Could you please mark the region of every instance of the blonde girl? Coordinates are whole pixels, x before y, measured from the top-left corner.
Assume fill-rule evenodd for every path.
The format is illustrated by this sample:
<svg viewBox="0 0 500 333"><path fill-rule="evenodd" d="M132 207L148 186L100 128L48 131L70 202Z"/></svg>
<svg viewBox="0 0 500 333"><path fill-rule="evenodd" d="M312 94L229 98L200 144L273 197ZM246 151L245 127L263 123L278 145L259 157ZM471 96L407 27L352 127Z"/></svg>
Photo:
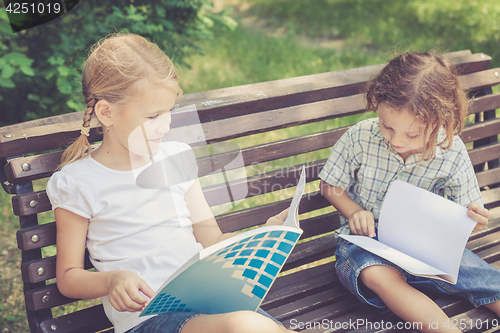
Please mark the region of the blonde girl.
<svg viewBox="0 0 500 333"><path fill-rule="evenodd" d="M136 174L151 164L151 157L160 158L186 153L193 158L178 160L172 169L181 174L186 170L192 170L196 162L188 145L177 142L161 142L162 135L170 129L170 112L181 93L175 68L170 59L154 44L137 35L129 34L115 34L96 44L84 66L82 82L86 108L80 137L64 152L60 169L48 180L47 191L55 214L57 229L57 282L59 290L67 297L88 299L102 297L104 308L117 333L126 332L281 332L287 330L262 311L254 312L243 311L214 315L178 312L139 319L139 312L163 281L187 260L202 249L231 236L231 234L222 234L203 195L198 178L187 175L176 185L160 189L145 189L136 185ZM92 117L98 118L103 130L103 142L93 152L87 138ZM89 250L91 263L97 268L95 272L84 270L85 247ZM283 223L287 211L267 220L267 224Z"/></svg>
<svg viewBox="0 0 500 333"><path fill-rule="evenodd" d="M443 196L468 208L468 215L477 222L476 231L487 225L489 213L483 206L475 174L466 149L458 135L462 130L467 110L467 101L459 82L455 67L443 57L427 53L406 53L395 58L368 84L366 94L367 110L379 111L379 117L363 121L350 128L335 145L320 175L323 194L340 213L343 224L339 233L376 237L377 223L382 203L388 188L394 180L399 179ZM468 250L464 252L456 285L441 281L413 276L395 265L340 238L336 254L336 269L341 283L362 301L377 307L388 307L397 315L408 322L419 323L424 331L460 331L440 308L420 290L459 295L468 299L476 306L484 305L500 316L500 272Z"/></svg>

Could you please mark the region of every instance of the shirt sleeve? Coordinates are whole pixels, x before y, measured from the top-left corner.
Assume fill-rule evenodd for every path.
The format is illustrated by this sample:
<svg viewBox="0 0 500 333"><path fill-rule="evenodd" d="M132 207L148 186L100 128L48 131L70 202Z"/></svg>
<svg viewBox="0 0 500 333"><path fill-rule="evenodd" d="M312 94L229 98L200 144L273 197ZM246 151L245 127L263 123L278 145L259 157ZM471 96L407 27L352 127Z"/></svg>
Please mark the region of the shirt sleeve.
<svg viewBox="0 0 500 333"><path fill-rule="evenodd" d="M466 207L473 202L478 202L482 207L483 203L482 198L473 166L470 160L465 146L462 144L461 152L457 159L457 165L456 170L450 179L444 184L443 191L444 197Z"/></svg>
<svg viewBox="0 0 500 333"><path fill-rule="evenodd" d="M81 190L73 178L62 171L54 173L47 183L46 192L50 201L53 210L60 207L88 219L92 218L92 206L89 200L89 195L84 195Z"/></svg>
<svg viewBox="0 0 500 333"><path fill-rule="evenodd" d="M357 130L357 126L353 126L347 131L346 131L333 147L331 152L323 168L320 172L319 176L322 180L331 185L346 190L351 186L354 181L352 170L356 170L359 165L359 163L356 158L357 152L355 142L357 141L353 137Z"/></svg>

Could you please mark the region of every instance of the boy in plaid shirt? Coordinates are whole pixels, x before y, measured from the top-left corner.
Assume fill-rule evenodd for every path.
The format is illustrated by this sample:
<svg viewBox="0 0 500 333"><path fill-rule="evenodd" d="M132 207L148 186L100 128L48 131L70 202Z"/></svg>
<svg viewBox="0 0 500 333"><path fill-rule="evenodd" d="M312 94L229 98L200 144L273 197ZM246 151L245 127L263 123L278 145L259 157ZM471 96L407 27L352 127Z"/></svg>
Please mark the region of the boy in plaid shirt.
<svg viewBox="0 0 500 333"><path fill-rule="evenodd" d="M464 144L458 136L464 125L468 103L459 82L455 67L443 57L426 53L406 53L395 58L368 84L366 94L367 110L379 111L379 117L363 121L350 128L335 145L324 167L320 173L322 194L341 214L342 226L338 233L376 237L377 222L384 197L393 180L399 179L445 197L468 208L468 215L477 222L476 231L481 229L488 223L489 211L483 207L480 193L474 171ZM466 249L463 255L457 284L453 285L446 282L414 276L391 263L340 238L336 253L336 269L341 283L362 301L377 307L388 307L401 318L409 322L419 322L423 324L423 332L435 331L436 327L429 324L438 322L438 332L460 331L440 308L420 290L459 295L468 299L476 306L485 305L500 316L500 272L470 251Z"/></svg>

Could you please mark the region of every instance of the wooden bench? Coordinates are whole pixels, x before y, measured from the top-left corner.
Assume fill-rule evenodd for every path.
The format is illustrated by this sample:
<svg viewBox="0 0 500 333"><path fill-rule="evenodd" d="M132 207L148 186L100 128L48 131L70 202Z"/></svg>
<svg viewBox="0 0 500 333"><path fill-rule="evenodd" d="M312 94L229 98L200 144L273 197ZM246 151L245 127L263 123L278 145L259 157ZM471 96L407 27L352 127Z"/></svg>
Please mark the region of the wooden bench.
<svg viewBox="0 0 500 333"><path fill-rule="evenodd" d="M185 95L179 106L196 105L206 141L210 143L231 140L239 145L249 176L233 184L248 189L248 197L237 208L216 217L223 232L237 231L259 224L289 205L293 191L278 191L296 185L300 167L305 163L309 187L300 204L301 224L304 231L303 236L263 303L262 307L289 327L298 331L383 331L400 320L388 310L380 310L361 304L339 284L334 268L335 229L339 227L339 216L318 192L318 175L332 146L350 125L361 119L348 116L364 113L364 99L360 93L366 81L381 69L383 65L366 67L228 88ZM113 332L100 304L56 318L52 317L51 309L75 301L60 294L55 283L55 256L42 258L42 248L55 245L55 222L38 225L37 215L52 209L44 190L34 191L32 181L50 176L58 164L64 144L79 135L82 117L82 112L36 120L0 128L1 181L4 189L13 195L12 207L20 222L17 237L23 260L21 268L28 321L32 332ZM500 83L500 69L489 69L491 57L483 54L472 54L469 50L446 54L461 70L465 89L474 97L470 112L475 122L465 127L462 137L470 148L470 157L475 167L485 204L492 211L489 227L472 235L467 247L500 269L500 188L496 186L500 181L500 143L496 142L500 129L500 119L495 118L495 109L500 107L500 93L493 94L491 87ZM449 316L461 323L466 323L471 331L484 329L472 329L470 323L484 323L497 317L485 308L473 308L467 300L431 295ZM212 206L220 204L224 186L215 184L205 187L206 198ZM210 173L223 156L199 160L200 175ZM89 138L94 143L102 138L94 127ZM180 116L172 127L187 125Z"/></svg>

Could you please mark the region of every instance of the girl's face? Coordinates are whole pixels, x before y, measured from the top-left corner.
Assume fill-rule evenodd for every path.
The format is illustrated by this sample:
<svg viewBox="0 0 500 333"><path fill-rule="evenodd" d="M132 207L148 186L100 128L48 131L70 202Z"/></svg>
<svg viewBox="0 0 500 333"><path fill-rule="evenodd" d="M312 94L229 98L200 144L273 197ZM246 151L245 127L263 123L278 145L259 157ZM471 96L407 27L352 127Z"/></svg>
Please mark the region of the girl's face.
<svg viewBox="0 0 500 333"><path fill-rule="evenodd" d="M149 86L136 98L124 105L119 111L119 116L109 132L119 144L127 150L130 156L132 167L138 167L144 161L149 161L150 157L154 155L158 152L163 135L170 130L171 116L170 112L176 101L177 92L172 88L157 86Z"/></svg>
<svg viewBox="0 0 500 333"><path fill-rule="evenodd" d="M411 155L422 151L422 149L429 139L430 133L429 129L426 136L424 136L425 125L424 125L414 116L409 113L405 110L396 110L389 107L384 103L378 105L379 117L379 124L381 133L386 140L390 143L393 148L404 160Z"/></svg>

